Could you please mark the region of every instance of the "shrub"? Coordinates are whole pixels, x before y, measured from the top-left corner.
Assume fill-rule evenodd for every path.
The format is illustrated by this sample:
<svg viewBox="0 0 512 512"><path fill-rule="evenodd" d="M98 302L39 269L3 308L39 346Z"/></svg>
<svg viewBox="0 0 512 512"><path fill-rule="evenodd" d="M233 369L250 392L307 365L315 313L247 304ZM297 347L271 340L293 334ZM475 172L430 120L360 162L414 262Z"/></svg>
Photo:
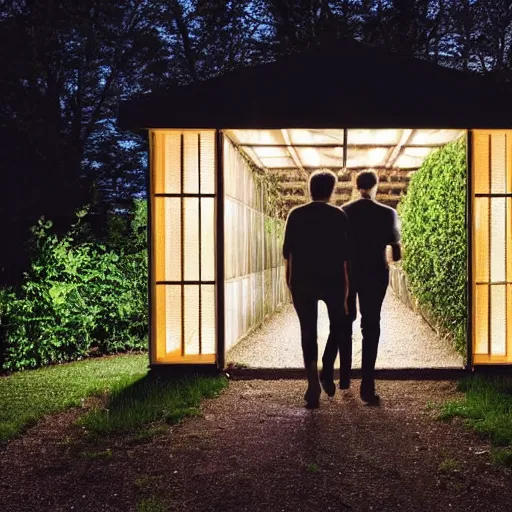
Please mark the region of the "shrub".
<svg viewBox="0 0 512 512"><path fill-rule="evenodd" d="M446 146L431 153L422 166L412 177L407 194L403 197L398 209L402 223L402 240L404 248L403 266L413 293L422 308L427 310L443 330L449 333L454 340L458 351L463 355L466 349L465 340L466 305L467 245L465 221L467 164L466 163L466 142L464 137Z"/></svg>
<svg viewBox="0 0 512 512"><path fill-rule="evenodd" d="M84 218L85 212L78 212L76 223L66 235L61 237L52 232L52 223L42 218L33 229L32 262L18 293L4 289L0 295L0 314L3 343L3 369L16 370L83 358L93 352L108 353L145 348L147 343L147 253L145 249L145 235L139 228L144 222L145 207L143 201L136 204L134 219L128 225L132 233L126 237L126 247L118 247L116 251L92 239Z"/></svg>

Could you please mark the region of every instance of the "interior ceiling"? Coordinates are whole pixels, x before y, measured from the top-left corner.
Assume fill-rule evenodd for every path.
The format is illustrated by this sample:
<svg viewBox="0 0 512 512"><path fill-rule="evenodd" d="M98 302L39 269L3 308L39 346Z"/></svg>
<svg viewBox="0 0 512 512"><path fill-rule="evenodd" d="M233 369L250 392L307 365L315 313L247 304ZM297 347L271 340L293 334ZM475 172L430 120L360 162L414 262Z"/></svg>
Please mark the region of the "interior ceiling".
<svg viewBox="0 0 512 512"><path fill-rule="evenodd" d="M417 170L431 151L460 137L465 130L437 129L306 129L282 129L280 130L226 130L227 136L238 146L261 168L281 170L286 169L308 171L320 168L338 169L343 170L384 169Z"/></svg>

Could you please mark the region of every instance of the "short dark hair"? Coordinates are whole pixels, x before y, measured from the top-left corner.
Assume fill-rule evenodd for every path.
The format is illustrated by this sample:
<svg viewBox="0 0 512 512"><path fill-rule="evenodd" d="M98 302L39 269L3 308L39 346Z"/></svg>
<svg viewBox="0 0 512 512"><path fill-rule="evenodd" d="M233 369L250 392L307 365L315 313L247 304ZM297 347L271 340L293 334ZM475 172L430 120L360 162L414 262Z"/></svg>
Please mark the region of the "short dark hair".
<svg viewBox="0 0 512 512"><path fill-rule="evenodd" d="M313 200L324 200L329 198L333 191L337 181L337 177L335 173L329 170L317 170L310 175L309 182L309 190Z"/></svg>
<svg viewBox="0 0 512 512"><path fill-rule="evenodd" d="M359 190L371 190L374 186L378 184L378 176L376 172L372 170L364 170L366 171L361 171L357 174L356 179L356 185Z"/></svg>

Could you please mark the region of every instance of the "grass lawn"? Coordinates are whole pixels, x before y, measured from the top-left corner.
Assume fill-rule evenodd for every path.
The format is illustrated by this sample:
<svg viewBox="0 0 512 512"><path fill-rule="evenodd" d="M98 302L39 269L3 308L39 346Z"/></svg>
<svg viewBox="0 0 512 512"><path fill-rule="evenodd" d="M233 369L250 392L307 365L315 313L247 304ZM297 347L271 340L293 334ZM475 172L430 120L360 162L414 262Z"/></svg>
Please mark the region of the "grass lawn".
<svg viewBox="0 0 512 512"><path fill-rule="evenodd" d="M464 418L467 426L483 437L489 440L494 448L493 455L496 461L512 468L512 380L501 378L488 378L476 376L461 380L458 389L466 394L461 401L451 401L444 404L439 417L444 420L450 420L454 417Z"/></svg>
<svg viewBox="0 0 512 512"><path fill-rule="evenodd" d="M91 396L100 396L104 406L94 410L82 419L82 423L94 431L114 431L126 429L135 429L142 425L160 420L175 421L186 415L193 414L202 396L214 396L227 384L224 377L204 378L191 378L179 381L160 381L149 377L147 354L139 354L93 359L35 370L24 371L5 377L0 377L0 441L4 441L18 434L41 418L45 414L57 412L81 404L81 400Z"/></svg>

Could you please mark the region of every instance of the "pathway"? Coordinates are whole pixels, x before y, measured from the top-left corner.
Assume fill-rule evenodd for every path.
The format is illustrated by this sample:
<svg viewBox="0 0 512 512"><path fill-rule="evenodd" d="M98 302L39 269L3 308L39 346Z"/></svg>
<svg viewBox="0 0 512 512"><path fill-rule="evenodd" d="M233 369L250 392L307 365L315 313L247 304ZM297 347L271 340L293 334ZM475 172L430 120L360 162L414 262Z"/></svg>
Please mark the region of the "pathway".
<svg viewBox="0 0 512 512"><path fill-rule="evenodd" d="M425 321L396 298L392 290L388 289L384 303L381 318L381 337L376 367L384 369L407 368L462 368L463 359L443 340L439 338ZM299 323L292 305L288 304L260 327L232 348L227 355L227 361L246 365L256 368L299 368L303 365L301 352ZM320 359L324 349L329 329L327 312L324 302L319 302L318 338ZM361 335L358 317L354 323L353 352L353 368L360 368L361 360Z"/></svg>

